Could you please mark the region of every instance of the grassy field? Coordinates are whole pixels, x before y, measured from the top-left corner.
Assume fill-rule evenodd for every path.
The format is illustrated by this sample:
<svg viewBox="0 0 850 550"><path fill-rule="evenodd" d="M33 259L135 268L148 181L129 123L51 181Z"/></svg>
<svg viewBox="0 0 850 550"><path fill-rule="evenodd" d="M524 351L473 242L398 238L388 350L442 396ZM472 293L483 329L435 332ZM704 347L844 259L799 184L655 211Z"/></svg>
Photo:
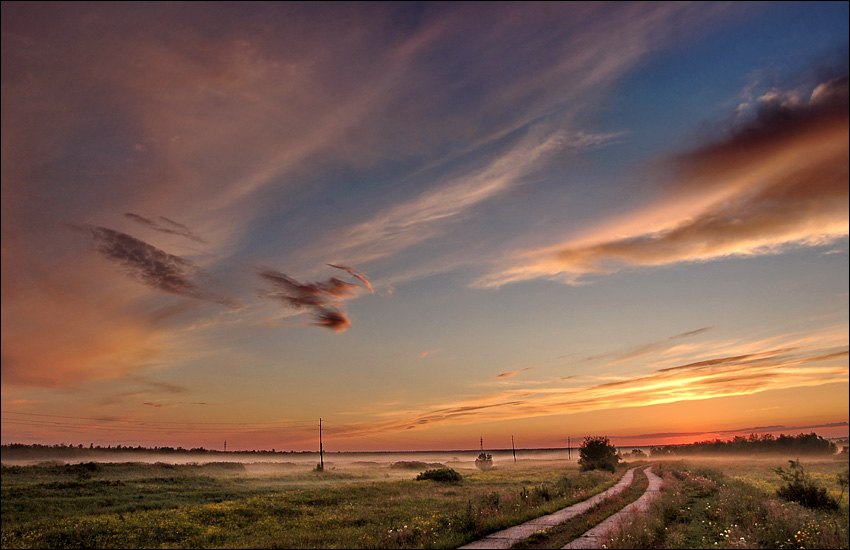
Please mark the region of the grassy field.
<svg viewBox="0 0 850 550"><path fill-rule="evenodd" d="M662 462L660 467L665 483L663 491L647 512L631 519L620 531L615 533L604 543L606 548L848 548L848 494L843 495L839 509L834 511L816 511L776 497L775 492L784 482L773 470L778 467L788 467L788 461L776 458L754 458L750 459L710 459ZM840 493L837 474L848 469L847 461L802 458L801 463L817 482L837 498Z"/></svg>
<svg viewBox="0 0 850 550"><path fill-rule="evenodd" d="M2 467L2 548L187 548L264 547L297 548L452 548L484 535L575 503L612 486L625 469L624 465L615 475L599 472L578 473L576 462L533 460L501 463L484 473L468 465L449 464L465 476L459 485L415 480L422 466L356 463L318 473L303 465L272 463L250 464L218 463L188 465L125 463L42 464L33 466ZM787 465L787 461L778 459L671 462L661 468L671 488L654 511L640 526L640 541L626 532L610 544L621 547L781 547L745 535L745 546L728 545L731 536L738 537L743 520L711 515L708 511L727 508L727 513L749 519L758 505L783 519L781 535L783 547L847 547L847 494L839 513L814 513L768 496L782 481L770 469ZM837 474L848 462L827 459L809 463L803 460L804 467L838 496ZM805 545L787 534L804 536ZM739 500L743 508L730 505Z"/></svg>
<svg viewBox="0 0 850 550"><path fill-rule="evenodd" d="M180 465L132 463L63 465L59 464L2 468L2 548L43 547L152 547L409 548L458 546L494 531L577 502L612 486L618 477L607 473L593 472L578 474L576 463L518 462L481 472L473 468L457 468L465 477L460 485L414 480L421 468L394 468L387 464L363 464L317 473L304 466L269 464L232 464Z"/></svg>

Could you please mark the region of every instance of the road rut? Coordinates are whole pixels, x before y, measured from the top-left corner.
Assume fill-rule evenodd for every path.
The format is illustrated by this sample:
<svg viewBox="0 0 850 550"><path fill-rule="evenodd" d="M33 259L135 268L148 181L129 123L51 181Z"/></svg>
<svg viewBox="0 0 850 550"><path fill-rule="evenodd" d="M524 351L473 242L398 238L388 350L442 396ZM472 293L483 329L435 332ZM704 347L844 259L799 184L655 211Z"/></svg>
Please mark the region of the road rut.
<svg viewBox="0 0 850 550"><path fill-rule="evenodd" d="M624 522L630 520L635 513L639 513L646 510L651 502L659 493L662 479L651 471L651 467L644 471L649 481L649 486L642 496L619 511L606 519L571 542L563 547L563 549L578 549L601 548L601 541Z"/></svg>
<svg viewBox="0 0 850 550"><path fill-rule="evenodd" d="M622 492L631 484L636 467L628 470L617 484L607 490L588 499L548 515L539 517L524 523L499 531L460 547L460 549L507 549L516 543L537 533L551 528L587 511L594 506L605 500ZM650 487L653 485L650 477Z"/></svg>

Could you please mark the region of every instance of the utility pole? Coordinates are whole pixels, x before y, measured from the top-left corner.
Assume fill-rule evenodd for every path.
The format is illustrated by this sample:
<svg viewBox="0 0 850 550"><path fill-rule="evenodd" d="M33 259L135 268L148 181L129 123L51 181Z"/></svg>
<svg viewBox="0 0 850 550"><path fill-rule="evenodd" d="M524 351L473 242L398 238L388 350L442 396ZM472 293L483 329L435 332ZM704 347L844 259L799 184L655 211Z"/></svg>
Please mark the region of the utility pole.
<svg viewBox="0 0 850 550"><path fill-rule="evenodd" d="M514 441L514 437L512 434L511 438L512 444L512 448L513 456L515 464L516 464L517 460L516 458L516 454Z"/></svg>
<svg viewBox="0 0 850 550"><path fill-rule="evenodd" d="M319 432L320 454L320 466L318 470L323 471L324 467L323 460L323 454L322 431L322 420L320 417L319 428Z"/></svg>
<svg viewBox="0 0 850 550"><path fill-rule="evenodd" d="M571 445L570 438L568 435L568 460L571 460Z"/></svg>
<svg viewBox="0 0 850 550"><path fill-rule="evenodd" d="M227 448L226 438L224 441L224 452L226 452Z"/></svg>

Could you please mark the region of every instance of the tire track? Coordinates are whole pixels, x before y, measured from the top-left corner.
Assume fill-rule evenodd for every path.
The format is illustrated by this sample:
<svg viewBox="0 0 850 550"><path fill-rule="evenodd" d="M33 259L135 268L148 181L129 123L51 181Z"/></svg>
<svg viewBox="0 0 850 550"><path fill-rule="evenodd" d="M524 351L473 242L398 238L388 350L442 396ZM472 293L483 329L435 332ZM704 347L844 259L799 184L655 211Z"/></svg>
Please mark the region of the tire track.
<svg viewBox="0 0 850 550"><path fill-rule="evenodd" d="M481 539L472 542L458 548L471 550L488 549L507 549L516 543L537 533L551 528L587 511L601 502L624 491L631 483L637 467L633 467L626 472L617 484L605 491L578 503L548 515L539 517L529 521L491 534ZM650 489L652 486L652 478L650 478Z"/></svg>
<svg viewBox="0 0 850 550"><path fill-rule="evenodd" d="M563 547L563 549L578 549L601 548L601 541L612 531L623 523L632 519L635 514L645 511L651 502L659 493L662 479L651 471L651 466L644 471L649 481L649 486L642 496L619 511L606 519L571 542Z"/></svg>

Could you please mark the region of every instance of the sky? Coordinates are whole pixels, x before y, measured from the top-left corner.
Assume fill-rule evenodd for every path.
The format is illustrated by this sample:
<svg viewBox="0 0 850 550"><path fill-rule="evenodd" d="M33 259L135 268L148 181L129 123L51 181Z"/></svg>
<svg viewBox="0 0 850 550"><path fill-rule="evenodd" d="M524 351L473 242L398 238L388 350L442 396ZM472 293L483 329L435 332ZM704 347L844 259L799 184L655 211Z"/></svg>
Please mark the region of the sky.
<svg viewBox="0 0 850 550"><path fill-rule="evenodd" d="M848 2L569 3L2 3L2 442L223 448L317 450L319 418L328 451L473 449L494 448L551 448L599 435L621 445L670 444L759 433L848 435Z"/></svg>

